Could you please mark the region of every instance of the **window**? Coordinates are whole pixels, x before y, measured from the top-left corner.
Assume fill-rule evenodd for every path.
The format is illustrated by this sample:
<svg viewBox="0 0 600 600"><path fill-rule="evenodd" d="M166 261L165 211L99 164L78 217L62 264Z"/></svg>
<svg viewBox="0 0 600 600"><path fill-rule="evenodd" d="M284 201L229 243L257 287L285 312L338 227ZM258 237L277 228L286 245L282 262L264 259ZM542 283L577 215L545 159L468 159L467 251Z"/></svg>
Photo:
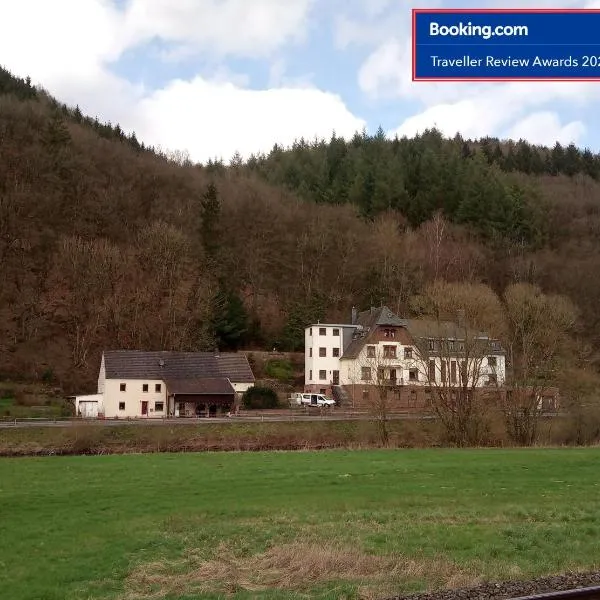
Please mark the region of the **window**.
<svg viewBox="0 0 600 600"><path fill-rule="evenodd" d="M119 402L119 409L120 411L124 411L125 409L125 402Z"/></svg>
<svg viewBox="0 0 600 600"><path fill-rule="evenodd" d="M425 393L425 404L427 407L431 407L432 403L432 394L431 390L426 390Z"/></svg>
<svg viewBox="0 0 600 600"><path fill-rule="evenodd" d="M313 373L311 369L309 372L309 381L312 381L313 377Z"/></svg>
<svg viewBox="0 0 600 600"><path fill-rule="evenodd" d="M338 336L340 335L340 331L339 328L334 328L333 331L333 336Z"/></svg>
<svg viewBox="0 0 600 600"><path fill-rule="evenodd" d="M412 359L413 357L413 352L412 347L407 347L405 348L404 349L404 359Z"/></svg>
<svg viewBox="0 0 600 600"><path fill-rule="evenodd" d="M457 365L456 361L452 360L450 364L450 380L451 384L456 384L457 382Z"/></svg>
<svg viewBox="0 0 600 600"><path fill-rule="evenodd" d="M126 390L126 385L125 383L121 383L120 386L120 390L121 392L125 392Z"/></svg>
<svg viewBox="0 0 600 600"><path fill-rule="evenodd" d="M156 393L160 393L162 388L161 384L159 383L160 384L155 384L155 391Z"/></svg>
<svg viewBox="0 0 600 600"><path fill-rule="evenodd" d="M431 351L435 350L435 341L433 340L428 340L428 349Z"/></svg>
<svg viewBox="0 0 600 600"><path fill-rule="evenodd" d="M369 367L362 367L361 372L361 379L364 381L370 381L371 379L371 368Z"/></svg>
<svg viewBox="0 0 600 600"><path fill-rule="evenodd" d="M436 367L435 360L430 360L429 363L429 378L431 382L435 382L436 380Z"/></svg>
<svg viewBox="0 0 600 600"><path fill-rule="evenodd" d="M384 336L387 338L395 338L395 330L393 329L385 329L384 332Z"/></svg>
<svg viewBox="0 0 600 600"><path fill-rule="evenodd" d="M412 381L418 381L418 370L416 369L410 369L409 372L409 380Z"/></svg>
<svg viewBox="0 0 600 600"><path fill-rule="evenodd" d="M443 384L447 384L447 361L443 360L441 362L441 379Z"/></svg>
<svg viewBox="0 0 600 600"><path fill-rule="evenodd" d="M363 400L369 400L369 390L365 389L363 389L362 394Z"/></svg>
<svg viewBox="0 0 600 600"><path fill-rule="evenodd" d="M458 345L458 349L459 351L463 351L465 350L465 346L464 342L459 342Z"/></svg>
<svg viewBox="0 0 600 600"><path fill-rule="evenodd" d="M310 328L309 331L309 335L312 336L312 328Z"/></svg>
<svg viewBox="0 0 600 600"><path fill-rule="evenodd" d="M455 341L453 340L449 340L448 343L449 351L454 351L455 349Z"/></svg>
<svg viewBox="0 0 600 600"><path fill-rule="evenodd" d="M496 374L489 374L488 376L487 385L496 385L497 383L497 378Z"/></svg>
<svg viewBox="0 0 600 600"><path fill-rule="evenodd" d="M326 328L320 328L319 331L319 335L324 336L326 335Z"/></svg>
<svg viewBox="0 0 600 600"><path fill-rule="evenodd" d="M488 366L493 368L497 367L497 358L494 356L489 356L487 359Z"/></svg>
<svg viewBox="0 0 600 600"><path fill-rule="evenodd" d="M142 389L143 392L148 392L149 387L148 384L143 384Z"/></svg>
<svg viewBox="0 0 600 600"><path fill-rule="evenodd" d="M312 352L312 347L310 347L309 350L309 357L312 357L313 353Z"/></svg>
<svg viewBox="0 0 600 600"><path fill-rule="evenodd" d="M326 348L321 347L320 349L319 347L319 357L326 357L327 355Z"/></svg>
<svg viewBox="0 0 600 600"><path fill-rule="evenodd" d="M375 358L376 354L375 353L375 346L367 346L367 358Z"/></svg>
<svg viewBox="0 0 600 600"><path fill-rule="evenodd" d="M339 357L340 355L340 349L338 348L333 348L333 357Z"/></svg>
<svg viewBox="0 0 600 600"><path fill-rule="evenodd" d="M379 381L383 381L385 378L385 369L381 367L380 366L377 370L377 376Z"/></svg>
<svg viewBox="0 0 600 600"><path fill-rule="evenodd" d="M383 351L384 358L396 358L396 346L384 346L383 349L384 353Z"/></svg>
<svg viewBox="0 0 600 600"><path fill-rule="evenodd" d="M155 411L158 412L163 412L164 410L164 402L160 401L162 402L155 402Z"/></svg>
<svg viewBox="0 0 600 600"><path fill-rule="evenodd" d="M319 379L322 380L326 380L326 370L320 370L319 373Z"/></svg>

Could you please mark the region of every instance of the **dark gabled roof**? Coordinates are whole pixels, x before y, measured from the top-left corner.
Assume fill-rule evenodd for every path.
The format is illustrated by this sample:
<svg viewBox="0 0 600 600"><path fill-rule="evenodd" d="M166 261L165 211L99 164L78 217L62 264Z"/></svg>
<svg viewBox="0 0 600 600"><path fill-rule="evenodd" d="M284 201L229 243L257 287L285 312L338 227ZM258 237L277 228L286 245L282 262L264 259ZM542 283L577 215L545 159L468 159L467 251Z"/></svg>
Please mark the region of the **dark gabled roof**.
<svg viewBox="0 0 600 600"><path fill-rule="evenodd" d="M167 379L166 382L167 389L169 394L182 395L232 395L236 392L228 378L200 378L198 379Z"/></svg>
<svg viewBox="0 0 600 600"><path fill-rule="evenodd" d="M342 358L357 358L369 335L377 326L392 326L407 327L407 320L397 317L387 306L376 308L372 308L369 310L363 311L358 314L357 323L360 327L355 333L355 338L344 351Z"/></svg>
<svg viewBox="0 0 600 600"><path fill-rule="evenodd" d="M449 321L440 321L429 319L411 319L407 321L407 329L411 336L415 341L420 340L465 340L465 338L472 340L478 339L484 341L488 339L490 343L498 340L491 339L487 333L477 330L464 327L455 322ZM489 349L489 354L505 354L504 350L500 346L496 349Z"/></svg>
<svg viewBox="0 0 600 600"><path fill-rule="evenodd" d="M343 353L342 359L354 359L358 357L363 347L369 340L371 334L377 326L393 326L405 328L415 341L425 339L465 339L465 330L457 324L449 321L438 321L427 319L403 319L397 316L387 307L383 306L358 313L357 324L362 327L355 332L355 337ZM472 338L479 337L487 340L487 334L473 330L466 333ZM489 353L492 354L504 354L504 350L500 348Z"/></svg>
<svg viewBox="0 0 600 600"><path fill-rule="evenodd" d="M207 378L215 377L220 378L227 378L233 382L240 383L253 383L255 379L246 355L237 353L187 352L122 350L104 352L104 360L107 379L142 379L173 380Z"/></svg>

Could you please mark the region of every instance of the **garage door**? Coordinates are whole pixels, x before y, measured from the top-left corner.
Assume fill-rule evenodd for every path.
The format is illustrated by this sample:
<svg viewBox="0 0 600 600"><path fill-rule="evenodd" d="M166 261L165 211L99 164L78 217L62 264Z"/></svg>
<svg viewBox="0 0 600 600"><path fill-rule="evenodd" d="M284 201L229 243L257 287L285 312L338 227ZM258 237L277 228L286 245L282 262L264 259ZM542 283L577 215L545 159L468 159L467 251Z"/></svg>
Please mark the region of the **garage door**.
<svg viewBox="0 0 600 600"><path fill-rule="evenodd" d="M79 401L79 410L82 417L87 418L96 418L98 415L98 401Z"/></svg>

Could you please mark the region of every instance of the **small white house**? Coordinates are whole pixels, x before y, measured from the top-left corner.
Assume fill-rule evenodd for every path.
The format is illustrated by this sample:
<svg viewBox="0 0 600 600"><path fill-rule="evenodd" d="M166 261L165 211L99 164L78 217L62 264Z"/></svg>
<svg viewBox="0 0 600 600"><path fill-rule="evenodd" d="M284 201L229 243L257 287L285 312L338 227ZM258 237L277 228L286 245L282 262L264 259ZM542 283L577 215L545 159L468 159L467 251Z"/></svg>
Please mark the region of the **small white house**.
<svg viewBox="0 0 600 600"><path fill-rule="evenodd" d="M82 417L133 418L208 416L230 411L239 396L254 384L255 379L246 356L238 353L183 352L120 350L116 351L105 351L102 356L99 372L97 394L74 397L76 414Z"/></svg>

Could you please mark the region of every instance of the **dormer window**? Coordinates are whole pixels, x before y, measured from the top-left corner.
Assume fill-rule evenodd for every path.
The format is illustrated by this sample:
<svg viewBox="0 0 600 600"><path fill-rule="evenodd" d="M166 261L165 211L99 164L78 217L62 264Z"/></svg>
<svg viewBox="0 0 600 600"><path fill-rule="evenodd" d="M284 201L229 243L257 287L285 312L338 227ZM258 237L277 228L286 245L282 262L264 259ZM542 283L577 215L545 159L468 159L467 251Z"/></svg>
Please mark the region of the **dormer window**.
<svg viewBox="0 0 600 600"><path fill-rule="evenodd" d="M385 329L384 332L384 336L387 338L395 338L395 330L393 329Z"/></svg>

